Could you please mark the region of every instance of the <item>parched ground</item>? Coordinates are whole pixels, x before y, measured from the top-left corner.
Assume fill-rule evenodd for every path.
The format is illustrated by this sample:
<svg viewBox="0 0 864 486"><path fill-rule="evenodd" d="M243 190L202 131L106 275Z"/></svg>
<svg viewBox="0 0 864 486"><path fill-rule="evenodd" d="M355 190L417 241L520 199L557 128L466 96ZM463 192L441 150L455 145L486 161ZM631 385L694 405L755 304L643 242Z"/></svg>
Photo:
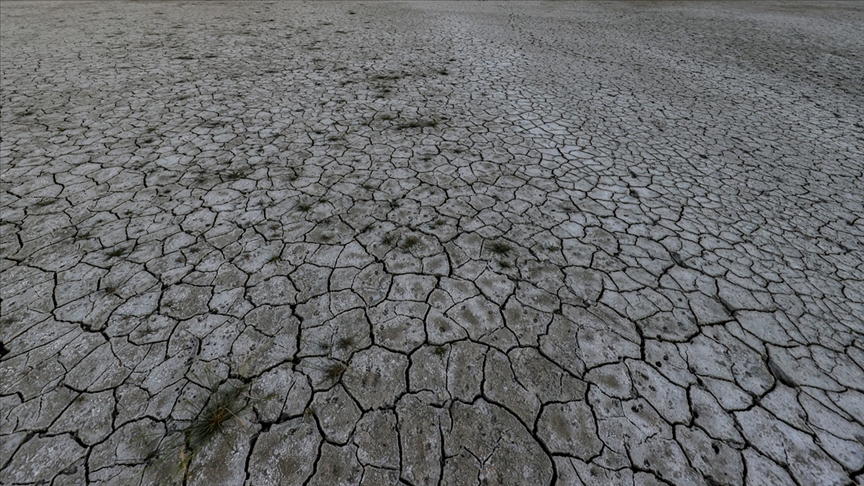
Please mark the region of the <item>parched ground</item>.
<svg viewBox="0 0 864 486"><path fill-rule="evenodd" d="M3 484L208 485L841 485L864 484L864 5L856 2L266 2L48 2L0 3L2 93L0 403L0 480Z"/></svg>

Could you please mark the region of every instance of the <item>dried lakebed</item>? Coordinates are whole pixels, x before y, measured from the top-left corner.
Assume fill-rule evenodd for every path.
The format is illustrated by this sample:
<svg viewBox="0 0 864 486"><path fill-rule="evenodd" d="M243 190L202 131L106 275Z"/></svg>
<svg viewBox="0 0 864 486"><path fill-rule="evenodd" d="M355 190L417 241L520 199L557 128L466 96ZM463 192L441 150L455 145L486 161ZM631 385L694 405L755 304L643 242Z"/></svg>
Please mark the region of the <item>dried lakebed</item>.
<svg viewBox="0 0 864 486"><path fill-rule="evenodd" d="M2 130L0 179L2 312L0 342L0 480L5 484L224 485L861 485L864 465L864 161L864 6L854 2L247 2L2 2Z"/></svg>

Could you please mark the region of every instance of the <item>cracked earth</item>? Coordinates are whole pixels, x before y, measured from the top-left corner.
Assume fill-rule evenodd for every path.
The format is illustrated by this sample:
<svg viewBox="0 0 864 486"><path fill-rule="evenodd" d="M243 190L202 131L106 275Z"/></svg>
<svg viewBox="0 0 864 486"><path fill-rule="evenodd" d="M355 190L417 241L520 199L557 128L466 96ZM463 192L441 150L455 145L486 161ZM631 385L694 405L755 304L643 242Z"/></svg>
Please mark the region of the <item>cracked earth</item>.
<svg viewBox="0 0 864 486"><path fill-rule="evenodd" d="M862 484L864 439L864 7L853 2L678 3L578 2L477 3L117 2L2 3L2 187L0 382L0 479L4 484L225 485L837 485Z"/></svg>

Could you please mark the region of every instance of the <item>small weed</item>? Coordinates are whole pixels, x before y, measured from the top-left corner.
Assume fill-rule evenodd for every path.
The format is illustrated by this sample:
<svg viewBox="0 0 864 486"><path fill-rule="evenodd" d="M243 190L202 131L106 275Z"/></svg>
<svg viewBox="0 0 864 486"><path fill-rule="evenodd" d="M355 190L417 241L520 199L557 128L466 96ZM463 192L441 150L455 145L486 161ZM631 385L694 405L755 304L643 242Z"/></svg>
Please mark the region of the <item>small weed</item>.
<svg viewBox="0 0 864 486"><path fill-rule="evenodd" d="M344 373L347 369L347 365L341 362L337 362L327 366L323 369L326 378L334 382L339 381Z"/></svg>
<svg viewBox="0 0 864 486"><path fill-rule="evenodd" d="M412 235L413 236L409 236L404 239L402 244L402 248L407 250L412 248L416 246L416 245L420 243L420 238Z"/></svg>
<svg viewBox="0 0 864 486"><path fill-rule="evenodd" d="M508 269L512 267L512 265L511 263L507 261L502 260L497 262L500 268L504 269Z"/></svg>
<svg viewBox="0 0 864 486"><path fill-rule="evenodd" d="M268 261L270 263L275 263L281 260L281 255L279 254L275 254L270 257Z"/></svg>
<svg viewBox="0 0 864 486"><path fill-rule="evenodd" d="M225 175L225 180L230 181L236 181L244 178L246 175L244 172L237 170L229 172Z"/></svg>
<svg viewBox="0 0 864 486"><path fill-rule="evenodd" d="M310 203L299 203L296 207L297 210L301 212L309 212L313 207L314 206Z"/></svg>
<svg viewBox="0 0 864 486"><path fill-rule="evenodd" d="M117 289L117 288L112 286L108 286L103 289L104 292L109 295L113 295L116 293Z"/></svg>
<svg viewBox="0 0 864 486"><path fill-rule="evenodd" d="M372 79L380 81L393 81L401 79L404 75L397 73L392 73L394 74L382 75L376 75L372 77Z"/></svg>
<svg viewBox="0 0 864 486"><path fill-rule="evenodd" d="M199 451L212 439L218 435L224 434L232 422L236 420L244 427L249 426L239 415L249 407L251 402L246 385L223 386L213 385L210 390L210 394L205 403L191 422L182 430L183 442L179 455L181 466L187 480L191 464Z"/></svg>
<svg viewBox="0 0 864 486"><path fill-rule="evenodd" d="M395 119L397 117L393 114L389 113L385 113L379 116L379 117L381 120L388 121Z"/></svg>
<svg viewBox="0 0 864 486"><path fill-rule="evenodd" d="M353 347L356 343L356 339L352 336L345 336L336 341L336 347L339 349L347 349Z"/></svg>
<svg viewBox="0 0 864 486"><path fill-rule="evenodd" d="M382 242L384 245L391 246L395 244L398 238L398 236L393 233L389 233L382 238Z"/></svg>
<svg viewBox="0 0 864 486"><path fill-rule="evenodd" d="M116 248L114 249L108 253L108 257L111 258L115 258L123 256L126 252L126 249L122 248Z"/></svg>
<svg viewBox="0 0 864 486"><path fill-rule="evenodd" d="M389 202L389 205L391 209L395 209L401 206L401 200L396 199Z"/></svg>
<svg viewBox="0 0 864 486"><path fill-rule="evenodd" d="M496 255L505 256L509 254L513 250L509 245L505 243L500 241L496 241L491 243L488 247L489 251Z"/></svg>
<svg viewBox="0 0 864 486"><path fill-rule="evenodd" d="M432 119L418 119L414 120L410 120L397 126L397 128L401 130L408 129L416 128L437 127L439 121Z"/></svg>
<svg viewBox="0 0 864 486"><path fill-rule="evenodd" d="M212 397L209 404L192 423L186 431L187 445L194 449L201 446L218 433L223 433L228 422L235 418L239 419L238 414L242 412L245 407L243 389L239 389L218 393Z"/></svg>
<svg viewBox="0 0 864 486"><path fill-rule="evenodd" d="M435 347L434 351L433 351L435 355L443 357L447 354L447 347L442 345L440 346Z"/></svg>

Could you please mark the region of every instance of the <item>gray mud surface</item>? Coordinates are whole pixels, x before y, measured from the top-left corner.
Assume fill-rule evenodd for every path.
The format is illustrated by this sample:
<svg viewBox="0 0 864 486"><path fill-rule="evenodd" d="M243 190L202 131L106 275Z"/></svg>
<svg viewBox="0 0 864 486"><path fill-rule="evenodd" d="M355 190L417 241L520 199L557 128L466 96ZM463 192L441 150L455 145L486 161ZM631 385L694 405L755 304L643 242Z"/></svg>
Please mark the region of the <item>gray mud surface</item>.
<svg viewBox="0 0 864 486"><path fill-rule="evenodd" d="M2 94L0 269L3 302L0 333L0 480L3 484L224 485L861 485L864 455L864 4L856 2L266 2L53 2L0 3Z"/></svg>

